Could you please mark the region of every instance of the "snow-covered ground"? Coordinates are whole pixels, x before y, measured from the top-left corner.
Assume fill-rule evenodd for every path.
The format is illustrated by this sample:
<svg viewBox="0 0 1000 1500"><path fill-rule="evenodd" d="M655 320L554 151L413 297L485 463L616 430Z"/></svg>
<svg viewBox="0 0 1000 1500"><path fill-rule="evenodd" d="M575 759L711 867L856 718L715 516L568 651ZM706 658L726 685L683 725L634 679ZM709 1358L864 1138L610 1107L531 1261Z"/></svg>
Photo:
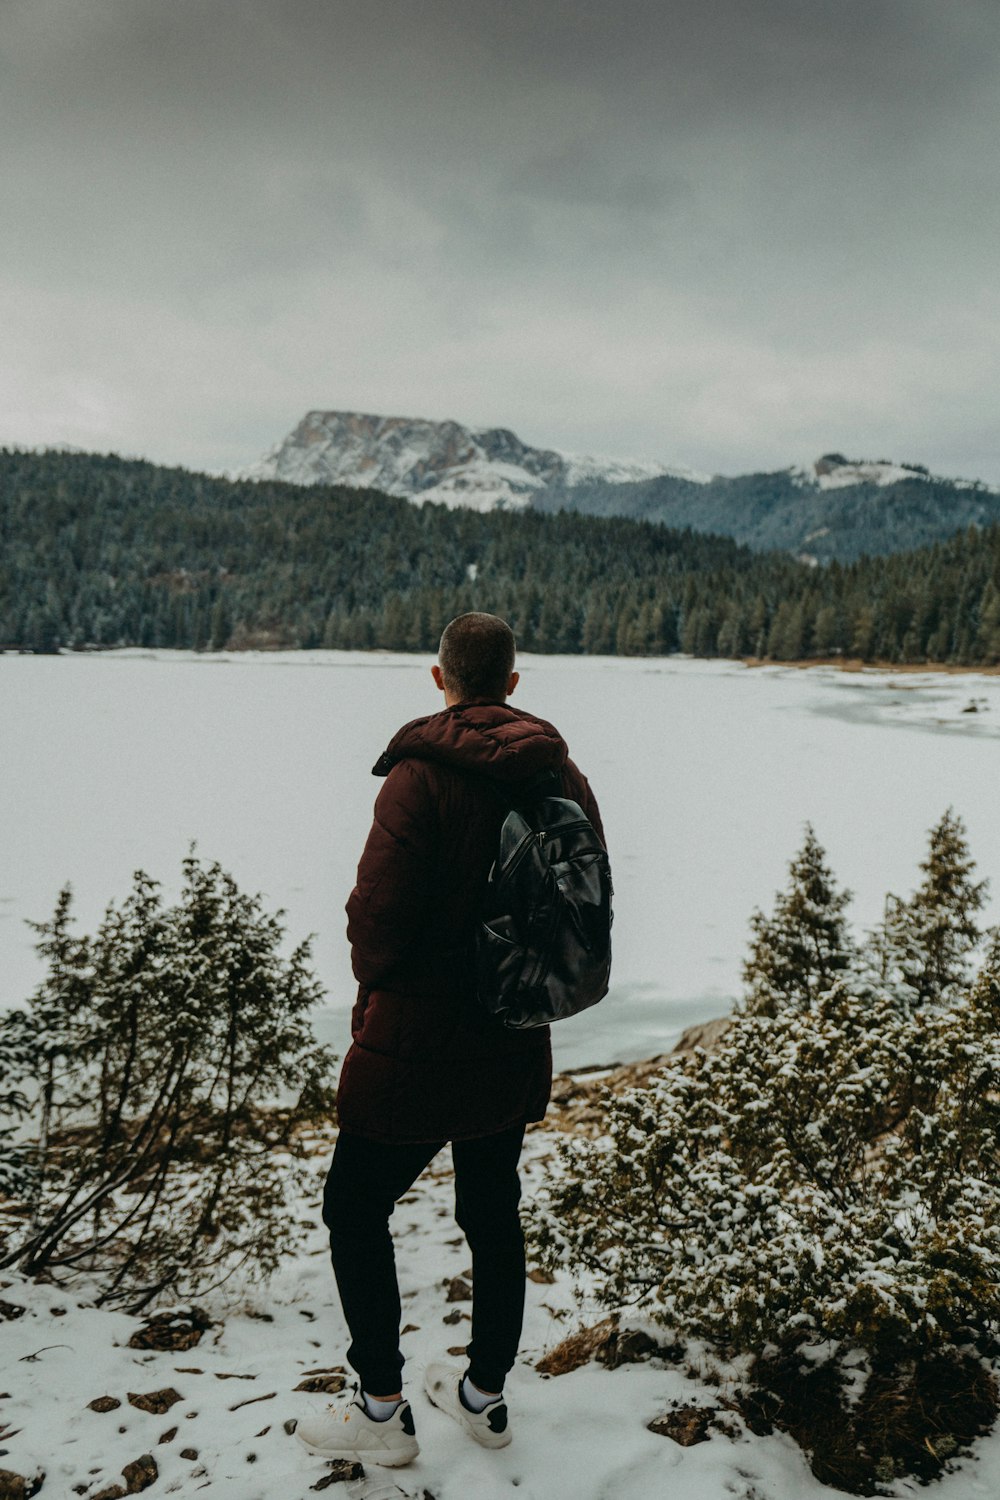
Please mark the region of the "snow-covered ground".
<svg viewBox="0 0 1000 1500"><path fill-rule="evenodd" d="M855 891L854 916L862 926L878 919L886 890L911 890L929 827L950 804L964 817L981 873L994 878L991 920L1000 918L1000 801L994 793L1000 736L1000 677L744 667L732 662L524 656L516 702L558 724L597 792L605 817L616 883L614 987L607 1001L556 1035L557 1061L563 1067L634 1059L663 1049L687 1024L726 1011L738 990L752 907L769 906L810 819L841 881ZM286 912L291 939L316 932L315 958L330 1000L319 1029L342 1049L353 990L342 914L379 785L369 769L399 723L441 706L423 657L337 652L214 655L126 652L52 658L0 656L0 1007L21 1002L40 976L26 919L46 919L63 882L72 882L80 923L92 928L108 900L123 897L138 866L175 889L189 842Z"/></svg>
<svg viewBox="0 0 1000 1500"><path fill-rule="evenodd" d="M20 1319L0 1324L3 1354L0 1466L28 1476L46 1470L41 1500L68 1500L73 1493L97 1494L141 1455L152 1453L160 1475L150 1495L210 1496L212 1500L304 1500L327 1472L325 1461L307 1454L284 1424L322 1407L328 1398L294 1391L305 1375L344 1364L346 1338L315 1203L306 1201L301 1216L316 1224L308 1250L285 1266L267 1289L214 1295L200 1303L218 1322L199 1345L182 1353L151 1353L126 1347L139 1321L118 1313L93 1310L57 1288L12 1280L1 1290L4 1300L29 1309ZM421 1500L639 1500L676 1495L688 1500L820 1500L832 1492L814 1479L798 1447L786 1436L754 1437L726 1413L738 1433L684 1448L647 1430L647 1423L676 1404L716 1405L723 1390L705 1386L678 1367L646 1362L610 1371L596 1364L544 1381L533 1369L540 1356L580 1325L600 1320L600 1308L577 1305L567 1278L550 1285L529 1282L522 1354L506 1388L515 1440L502 1452L484 1452L427 1402L421 1391L425 1364L468 1342L468 1302L447 1302L445 1282L468 1270L468 1250L454 1225L450 1158L444 1152L397 1208L394 1224L403 1307L406 1392L412 1401L421 1454L413 1466L392 1472L369 1466L366 1484L332 1488L333 1495L363 1496L390 1481ZM942 1483L945 1500L978 1500L1000 1494L1000 1436L985 1440ZM552 1138L541 1130L530 1135L524 1177L528 1194L543 1180ZM168 1389L180 1397L163 1416L137 1410L127 1398ZM110 1396L121 1405L104 1413L89 1410L90 1401ZM914 1484L899 1483L897 1496L927 1494ZM326 1157L317 1156L315 1195L320 1191Z"/></svg>

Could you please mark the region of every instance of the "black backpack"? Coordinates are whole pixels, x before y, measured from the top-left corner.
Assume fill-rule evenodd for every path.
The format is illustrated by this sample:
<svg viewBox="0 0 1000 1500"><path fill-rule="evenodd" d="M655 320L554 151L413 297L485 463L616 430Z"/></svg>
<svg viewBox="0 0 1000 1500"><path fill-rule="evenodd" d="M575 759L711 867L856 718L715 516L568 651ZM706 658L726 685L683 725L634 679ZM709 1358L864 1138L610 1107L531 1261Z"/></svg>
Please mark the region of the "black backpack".
<svg viewBox="0 0 1000 1500"><path fill-rule="evenodd" d="M480 1002L508 1028L527 1029L563 1019L598 1003L608 992L611 959L612 887L608 855L591 822L577 803L562 796L559 776L549 773L518 791L503 824L477 936L477 985Z"/></svg>

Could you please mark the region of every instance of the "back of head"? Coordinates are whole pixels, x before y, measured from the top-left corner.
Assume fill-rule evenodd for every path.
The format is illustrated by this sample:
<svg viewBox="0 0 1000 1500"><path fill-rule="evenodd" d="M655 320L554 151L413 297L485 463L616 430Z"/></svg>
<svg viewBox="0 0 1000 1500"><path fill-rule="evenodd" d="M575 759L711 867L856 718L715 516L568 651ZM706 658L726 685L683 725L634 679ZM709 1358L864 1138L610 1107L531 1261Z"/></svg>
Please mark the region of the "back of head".
<svg viewBox="0 0 1000 1500"><path fill-rule="evenodd" d="M511 627L498 616L480 612L470 612L454 618L443 631L439 649L439 664L446 687L456 701L466 702L476 699L505 700L514 665L516 644Z"/></svg>

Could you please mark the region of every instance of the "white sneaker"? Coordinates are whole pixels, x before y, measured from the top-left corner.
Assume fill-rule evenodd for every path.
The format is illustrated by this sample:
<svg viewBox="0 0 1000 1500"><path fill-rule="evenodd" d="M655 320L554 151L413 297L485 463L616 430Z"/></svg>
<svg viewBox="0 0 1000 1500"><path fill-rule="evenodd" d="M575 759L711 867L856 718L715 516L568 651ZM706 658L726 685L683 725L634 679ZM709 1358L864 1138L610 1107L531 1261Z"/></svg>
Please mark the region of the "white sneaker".
<svg viewBox="0 0 1000 1500"><path fill-rule="evenodd" d="M424 1380L425 1392L433 1405L456 1420L475 1441L486 1448L500 1448L510 1444L512 1437L506 1405L502 1399L489 1405L480 1413L473 1412L461 1401L460 1390L463 1372L457 1368L441 1362L434 1362L427 1367Z"/></svg>
<svg viewBox="0 0 1000 1500"><path fill-rule="evenodd" d="M368 1462L389 1467L401 1467L417 1457L419 1450L410 1404L404 1400L388 1419L378 1422L368 1416L359 1392L353 1401L345 1406L329 1406L326 1412L300 1422L294 1434L310 1452L327 1458Z"/></svg>

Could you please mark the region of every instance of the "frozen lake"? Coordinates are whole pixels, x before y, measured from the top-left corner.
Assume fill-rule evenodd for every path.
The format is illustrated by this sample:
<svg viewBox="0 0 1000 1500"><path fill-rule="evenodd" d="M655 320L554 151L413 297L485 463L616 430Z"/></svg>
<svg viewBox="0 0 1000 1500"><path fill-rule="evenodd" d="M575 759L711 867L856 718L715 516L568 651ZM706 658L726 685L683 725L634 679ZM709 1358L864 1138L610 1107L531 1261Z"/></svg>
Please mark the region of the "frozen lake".
<svg viewBox="0 0 1000 1500"><path fill-rule="evenodd" d="M809 819L841 880L855 892L853 914L862 926L877 920L886 889L907 893L916 882L929 827L949 805L964 818L980 871L994 881L989 920L1000 921L1000 677L747 668L732 662L523 656L515 703L558 724L594 787L604 813L617 889L613 993L599 1008L554 1031L558 1065L628 1060L663 1049L687 1023L725 1012L737 991L752 908L770 905ZM48 918L61 885L71 882L79 924L92 928L109 899L122 897L140 866L174 891L189 843L286 912L290 940L315 932L314 956L330 1000L319 1029L343 1051L353 990L342 914L379 785L369 769L399 724L441 706L424 657L332 652L220 655L124 652L52 658L0 655L0 1006L29 995L40 974L25 919Z"/></svg>

